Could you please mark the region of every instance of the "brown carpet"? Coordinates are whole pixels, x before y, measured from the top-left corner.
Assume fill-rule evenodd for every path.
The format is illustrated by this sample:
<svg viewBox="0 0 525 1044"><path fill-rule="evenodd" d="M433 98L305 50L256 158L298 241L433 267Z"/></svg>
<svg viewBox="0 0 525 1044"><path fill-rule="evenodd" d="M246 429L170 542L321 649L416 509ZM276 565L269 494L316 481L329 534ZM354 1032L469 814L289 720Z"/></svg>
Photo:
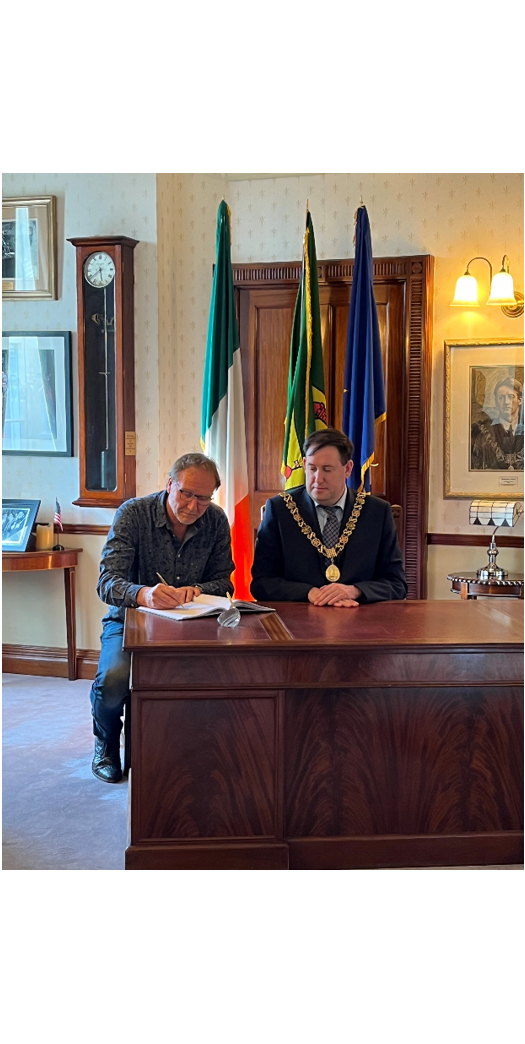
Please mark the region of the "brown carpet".
<svg viewBox="0 0 525 1044"><path fill-rule="evenodd" d="M104 784L91 774L93 742L89 697L91 682L4 674L3 680L3 870L84 870L88 869L123 870L127 823L127 781L114 785ZM442 869L523 869L517 866L495 867L447 867Z"/></svg>

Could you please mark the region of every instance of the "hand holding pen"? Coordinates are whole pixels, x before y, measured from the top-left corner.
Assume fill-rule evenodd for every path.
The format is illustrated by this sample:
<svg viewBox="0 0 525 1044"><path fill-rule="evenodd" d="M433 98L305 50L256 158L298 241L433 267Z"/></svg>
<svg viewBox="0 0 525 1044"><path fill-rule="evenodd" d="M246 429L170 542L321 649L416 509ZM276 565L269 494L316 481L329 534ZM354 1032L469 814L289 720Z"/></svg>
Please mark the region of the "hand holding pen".
<svg viewBox="0 0 525 1044"><path fill-rule="evenodd" d="M169 589L169 595L171 597L176 596L178 600L175 603L178 609L185 609L185 603L193 600L200 592L199 588L188 587L175 588L168 584L159 571L157 574L162 584ZM159 591L158 587L152 589L155 591ZM167 596L168 592L166 591L162 595Z"/></svg>
<svg viewBox="0 0 525 1044"><path fill-rule="evenodd" d="M199 588L191 586L185 586L176 588L166 583L160 573L155 572L161 582L153 587L142 587L138 593L137 600L138 604L149 608L162 609L171 609L180 608L191 601L201 593Z"/></svg>

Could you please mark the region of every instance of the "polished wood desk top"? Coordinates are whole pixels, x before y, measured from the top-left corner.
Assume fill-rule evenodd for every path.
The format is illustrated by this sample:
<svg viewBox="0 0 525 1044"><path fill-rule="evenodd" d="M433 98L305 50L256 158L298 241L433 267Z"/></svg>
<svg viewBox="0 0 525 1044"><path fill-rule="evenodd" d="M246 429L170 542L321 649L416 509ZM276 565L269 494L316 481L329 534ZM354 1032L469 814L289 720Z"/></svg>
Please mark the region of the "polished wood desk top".
<svg viewBox="0 0 525 1044"><path fill-rule="evenodd" d="M523 641L523 612L515 602L509 602L508 612L502 613L499 606L484 603L470 602L466 604L444 600L424 601L409 600L374 603L356 610L317 608L306 603L274 603L282 621L296 643L301 642L311 645L325 645L343 643L348 646L435 646L515 644Z"/></svg>
<svg viewBox="0 0 525 1044"><path fill-rule="evenodd" d="M243 614L238 628L220 628L215 617L177 622L135 610L127 610L124 640L125 648L132 651L148 651L178 647L189 649L216 643L217 648L240 649L257 646L267 647L288 645L311 648L382 646L394 647L515 646L523 642L523 611L518 602L509 600L505 605L487 602L417 601L378 602L355 610L345 609L318 608L306 603L270 603L276 610L275 614Z"/></svg>
<svg viewBox="0 0 525 1044"><path fill-rule="evenodd" d="M46 570L60 568L69 568L77 565L78 555L82 552L83 548L65 548L63 552L50 550L18 552L2 552L2 572L8 572Z"/></svg>
<svg viewBox="0 0 525 1044"><path fill-rule="evenodd" d="M271 638L264 625L269 617L275 618L275 614L243 614L239 625L235 628L226 628L218 626L217 617L207 617L184 621L172 620L134 609L127 609L126 616L124 647L129 651L146 651L150 649L181 646L185 648L207 646L214 642L223 647L240 647L271 643Z"/></svg>

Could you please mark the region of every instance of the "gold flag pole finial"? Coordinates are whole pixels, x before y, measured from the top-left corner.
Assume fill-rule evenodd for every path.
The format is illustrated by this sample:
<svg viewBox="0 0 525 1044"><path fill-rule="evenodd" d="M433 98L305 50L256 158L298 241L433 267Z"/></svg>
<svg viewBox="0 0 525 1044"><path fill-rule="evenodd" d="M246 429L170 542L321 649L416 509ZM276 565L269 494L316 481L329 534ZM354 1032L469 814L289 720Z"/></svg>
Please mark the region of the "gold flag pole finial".
<svg viewBox="0 0 525 1044"><path fill-rule="evenodd" d="M360 194L360 202L354 214L354 230L353 243L354 249L356 244L356 238L357 224L358 210L362 207L364 207L364 204L362 194Z"/></svg>
<svg viewBox="0 0 525 1044"><path fill-rule="evenodd" d="M309 202L307 198L306 205L306 209L305 224L305 228L307 227L307 223L309 210Z"/></svg>

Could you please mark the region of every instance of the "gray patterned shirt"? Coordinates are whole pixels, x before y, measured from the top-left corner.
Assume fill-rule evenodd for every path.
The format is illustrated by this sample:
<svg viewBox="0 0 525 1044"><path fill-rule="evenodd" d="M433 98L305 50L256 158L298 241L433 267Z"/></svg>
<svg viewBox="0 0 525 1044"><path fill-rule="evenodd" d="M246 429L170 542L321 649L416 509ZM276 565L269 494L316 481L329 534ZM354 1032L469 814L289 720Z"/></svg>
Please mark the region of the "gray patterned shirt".
<svg viewBox="0 0 525 1044"><path fill-rule="evenodd" d="M97 591L101 600L111 606L106 619L124 620L124 608L137 606L136 595L142 586L154 587L159 581L157 570L169 585L177 587L199 584L204 593L223 596L234 591L229 577L235 567L231 554L230 526L224 511L213 502L199 519L187 528L181 543L171 528L165 505L167 495L165 490L145 497L128 500L118 509L102 553Z"/></svg>

